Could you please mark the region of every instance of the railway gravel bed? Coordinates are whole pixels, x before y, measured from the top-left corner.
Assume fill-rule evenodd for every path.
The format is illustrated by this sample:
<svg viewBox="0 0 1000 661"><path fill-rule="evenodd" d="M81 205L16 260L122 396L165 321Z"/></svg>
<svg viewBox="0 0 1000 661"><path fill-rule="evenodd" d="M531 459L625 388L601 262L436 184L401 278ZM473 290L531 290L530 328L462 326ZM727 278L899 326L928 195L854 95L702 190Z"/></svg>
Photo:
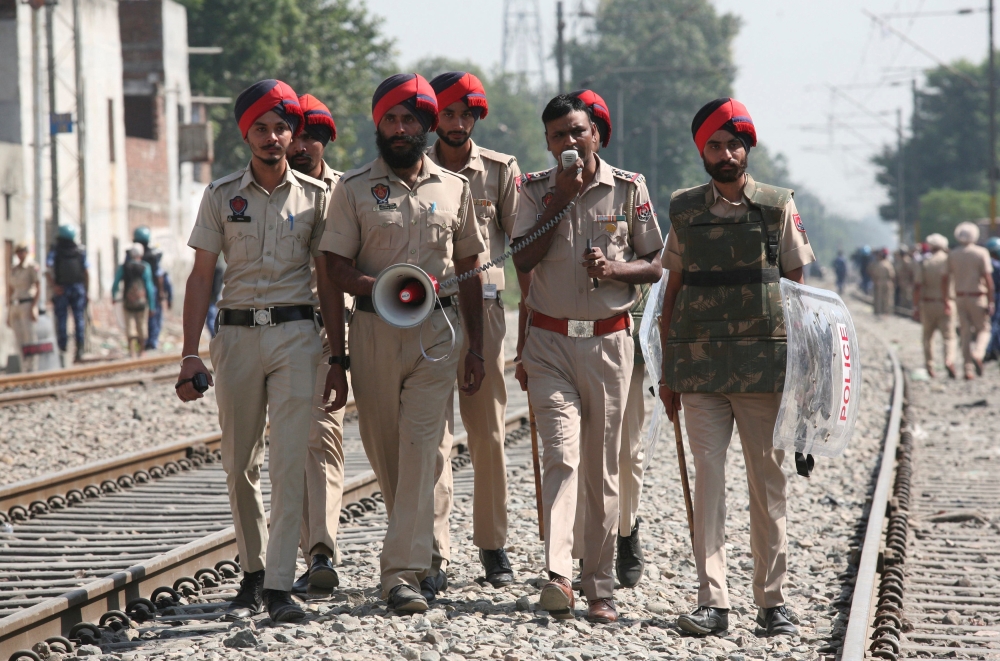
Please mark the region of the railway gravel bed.
<svg viewBox="0 0 1000 661"><path fill-rule="evenodd" d="M585 605L578 602L576 620L561 623L536 610L539 588L544 582L542 545L537 538L533 477L524 440L508 446L511 526L508 548L516 573L515 586L500 591L479 583L480 569L471 540L471 501L467 495L457 498L451 521L453 557L449 570L450 588L424 616L400 617L387 613L377 588L379 544L384 518L380 512L365 518L363 527L343 530L341 586L331 597L308 601L309 619L297 625L273 625L262 615L249 625L199 624L164 629L130 641L128 632L116 634L118 643L105 639L102 659L258 659L263 661L297 659L321 661L399 659L429 661L494 658L510 661L529 659L584 660L604 658L740 661L751 658L834 659L839 648L850 603L860 529L881 447L893 382L882 324L856 306L864 369L863 398L857 433L844 458L820 461L811 479L799 478L786 460L789 477L789 579L786 585L789 604L801 619L801 637L768 639L756 637L750 581L751 564L743 461L735 435L728 465L729 542L727 546L732 606L729 634L702 639L683 635L672 625L677 615L695 608L696 583L671 432L666 430L647 476L641 511L647 571L637 589L615 591L622 619L613 625L592 625L583 620ZM223 585L215 599L232 596L233 585ZM471 481L469 469L456 473L456 481Z"/></svg>

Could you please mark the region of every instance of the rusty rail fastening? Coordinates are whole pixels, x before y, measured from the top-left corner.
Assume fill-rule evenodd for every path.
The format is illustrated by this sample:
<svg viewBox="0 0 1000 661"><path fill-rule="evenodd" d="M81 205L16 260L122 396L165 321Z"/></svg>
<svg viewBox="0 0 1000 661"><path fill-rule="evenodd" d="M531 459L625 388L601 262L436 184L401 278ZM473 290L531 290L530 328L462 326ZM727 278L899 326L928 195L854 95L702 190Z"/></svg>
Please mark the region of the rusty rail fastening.
<svg viewBox="0 0 1000 661"><path fill-rule="evenodd" d="M880 558L881 579L873 625L874 629L871 637L874 641L869 647L872 657L898 661L901 649L901 637L906 628L903 613L904 585L904 566L906 560L912 472L913 435L904 418L896 455L896 471L893 495L887 506L889 518L886 531L885 546Z"/></svg>

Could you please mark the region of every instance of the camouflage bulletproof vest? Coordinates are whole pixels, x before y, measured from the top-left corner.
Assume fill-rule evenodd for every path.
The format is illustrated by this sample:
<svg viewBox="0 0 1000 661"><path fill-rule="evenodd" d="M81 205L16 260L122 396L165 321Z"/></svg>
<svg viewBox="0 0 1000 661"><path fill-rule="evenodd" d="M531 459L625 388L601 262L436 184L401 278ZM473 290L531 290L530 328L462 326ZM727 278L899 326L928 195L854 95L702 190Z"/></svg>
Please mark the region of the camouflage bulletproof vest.
<svg viewBox="0 0 1000 661"><path fill-rule="evenodd" d="M779 250L784 209L793 194L791 190L758 184L748 193L749 211L739 218L721 218L712 214L706 201L711 183L678 194L670 203L670 220L678 241L683 262L683 283L675 304L664 352L667 369L664 378L671 389L678 392L731 393L768 393L783 391L787 346L780 294Z"/></svg>

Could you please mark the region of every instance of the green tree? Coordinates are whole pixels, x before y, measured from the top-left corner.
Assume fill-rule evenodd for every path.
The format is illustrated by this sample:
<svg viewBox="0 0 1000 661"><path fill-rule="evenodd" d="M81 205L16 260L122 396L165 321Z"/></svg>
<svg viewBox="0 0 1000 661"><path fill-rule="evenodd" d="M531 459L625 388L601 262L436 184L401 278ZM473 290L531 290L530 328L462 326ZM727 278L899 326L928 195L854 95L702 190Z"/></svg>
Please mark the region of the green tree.
<svg viewBox="0 0 1000 661"><path fill-rule="evenodd" d="M655 191L650 192L662 207L673 190L702 183L705 179L702 163L691 139L690 126L693 116L702 105L715 98L731 95L735 71L731 46L739 27L738 18L730 14L720 15L708 0L603 0L597 9L593 31L582 40L567 44L568 59L571 66L573 86L594 89L610 104L613 126L611 143L605 154L612 164L630 170L643 172ZM624 161L618 162L618 144L623 146ZM651 140L653 125L658 129L656 143Z"/></svg>
<svg viewBox="0 0 1000 661"><path fill-rule="evenodd" d="M193 46L222 46L222 55L191 55L191 85L196 94L236 98L241 91L257 80L276 77L288 83L299 93L311 93L329 106L337 124L338 140L327 148L327 159L335 169L352 168L374 152L369 100L377 83L391 72L393 42L380 33L381 20L371 15L365 6L351 0L180 0L188 9L189 43ZM214 176L220 176L246 165L250 155L234 122L232 104L212 107L210 117L216 127Z"/></svg>
<svg viewBox="0 0 1000 661"><path fill-rule="evenodd" d="M946 188L935 188L920 196L920 228L922 237L938 232L951 240L956 226L962 221L974 221L987 217L989 208L989 195L982 191L969 191Z"/></svg>
<svg viewBox="0 0 1000 661"><path fill-rule="evenodd" d="M470 62L435 57L423 59L413 65L413 69L429 80L446 71L467 71L477 76L484 85L489 103L489 112L486 118L476 123L473 136L476 143L490 149L516 156L521 170L527 172L546 168L548 159L540 117L541 101L537 94L529 90L518 77L497 72L492 75L485 74L478 66Z"/></svg>

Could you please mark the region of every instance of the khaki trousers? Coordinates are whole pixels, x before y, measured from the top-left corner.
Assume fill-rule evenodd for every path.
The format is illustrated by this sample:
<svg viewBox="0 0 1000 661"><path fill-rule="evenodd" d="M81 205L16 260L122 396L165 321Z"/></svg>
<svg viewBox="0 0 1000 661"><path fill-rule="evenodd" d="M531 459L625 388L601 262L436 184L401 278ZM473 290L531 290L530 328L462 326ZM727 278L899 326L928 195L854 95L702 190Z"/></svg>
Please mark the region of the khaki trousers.
<svg viewBox="0 0 1000 661"><path fill-rule="evenodd" d="M503 307L499 299L484 299L484 328L483 355L485 359L485 376L480 390L473 396L459 395L460 416L467 433L467 441L474 474L473 515L473 543L478 548L494 550L505 547L507 534L507 481L504 449L507 394L504 372L504 350L505 320ZM445 566L450 556L450 538L448 524L453 492L449 459L453 441L453 398L448 403L448 421L444 441L440 448L441 462L449 464L435 488L435 567ZM469 350L468 338L463 334L461 357ZM457 378L461 382L464 365L461 360L457 366Z"/></svg>
<svg viewBox="0 0 1000 661"><path fill-rule="evenodd" d="M956 305L964 364L967 368L972 365L974 361L983 361L989 341L991 326L986 296L957 296Z"/></svg>
<svg viewBox="0 0 1000 661"><path fill-rule="evenodd" d="M894 310L894 292L892 280L886 280L884 281L875 281L873 289L874 311L875 315L888 314L892 314Z"/></svg>
<svg viewBox="0 0 1000 661"><path fill-rule="evenodd" d="M22 371L32 371L35 361L35 356L24 356L22 350L24 345L37 342L34 323L31 316L32 308L32 302L18 303L15 298L8 311L10 325L15 337L18 348L22 353Z"/></svg>
<svg viewBox="0 0 1000 661"><path fill-rule="evenodd" d="M623 420L619 456L619 512L618 535L622 537L629 537L637 517L641 496L643 480L644 446L641 432L645 414L643 384L645 373L645 364L635 361L632 373ZM580 486L574 531L574 541L573 558L578 559L583 557L583 528L586 515L586 501L583 491L583 481L579 481Z"/></svg>
<svg viewBox="0 0 1000 661"><path fill-rule="evenodd" d="M955 319L954 312L950 314L945 314L943 302L937 301L922 301L920 307L920 317L922 328L923 349L925 361L925 367L929 370L933 370L933 338L935 331L940 331L944 347L944 361L946 365L954 365L956 352L955 339ZM953 300L952 305L956 305Z"/></svg>
<svg viewBox="0 0 1000 661"><path fill-rule="evenodd" d="M209 346L215 372L216 392L222 436L221 449L242 568L246 573L267 569L264 585L265 589L290 590L294 577L304 486L304 474L317 365L323 350L314 321L297 321L262 327L222 326ZM271 485L270 536L260 489L260 472L265 453L264 438L265 415L271 419L269 473Z"/></svg>
<svg viewBox="0 0 1000 661"><path fill-rule="evenodd" d="M453 396L456 366L460 355L457 345L448 360L431 362L422 358L419 341L421 335L428 354L433 358L444 355L450 345L450 334L441 310L435 310L428 321L416 328L398 329L387 324L372 313L356 311L349 333L349 344L352 361L352 385L359 414L359 427L366 454L378 481L389 516L388 526L380 558L383 599L396 586L405 583L416 589L431 569L434 534L435 485L443 469L439 451L445 431L447 403ZM454 307L444 308L458 334L462 332L457 312ZM449 470L451 462L443 462Z"/></svg>
<svg viewBox="0 0 1000 661"><path fill-rule="evenodd" d="M729 609L726 579L725 528L726 510L725 464L732 435L734 419L739 432L746 466L750 505L750 546L754 563L753 590L755 603L760 607L768 608L782 605L785 601L782 589L787 570L786 509L786 478L781 469L785 451L773 449L773 432L781 397L780 393L752 394L686 393L682 395L685 423L695 467L694 506L694 552L699 583L698 605Z"/></svg>
<svg viewBox="0 0 1000 661"><path fill-rule="evenodd" d="M127 340L131 343L131 339L138 339L140 350L141 352L145 346L147 335L147 329L149 310L146 309L141 311L134 311L124 310L125 327ZM131 352L131 344L129 348Z"/></svg>
<svg viewBox="0 0 1000 661"><path fill-rule="evenodd" d="M321 333L323 351L321 360L317 366L305 470L305 493L299 546L308 567L313 553L321 553L330 557L334 564L340 564L340 555L336 542L343 492L344 467L343 432L344 408L334 412L327 412L323 396L326 378L331 368L328 361L331 354L325 329Z"/></svg>
<svg viewBox="0 0 1000 661"><path fill-rule="evenodd" d="M579 479L584 482L583 492L587 514L583 525L582 588L588 600L611 597L614 585L613 571L616 527L618 516L618 467L623 417L634 360L634 343L627 330L590 338L574 338L532 327L528 331L521 358L528 378L529 400L533 408L542 449L542 489L546 561L548 571L570 579L573 575L574 524L577 510Z"/></svg>

